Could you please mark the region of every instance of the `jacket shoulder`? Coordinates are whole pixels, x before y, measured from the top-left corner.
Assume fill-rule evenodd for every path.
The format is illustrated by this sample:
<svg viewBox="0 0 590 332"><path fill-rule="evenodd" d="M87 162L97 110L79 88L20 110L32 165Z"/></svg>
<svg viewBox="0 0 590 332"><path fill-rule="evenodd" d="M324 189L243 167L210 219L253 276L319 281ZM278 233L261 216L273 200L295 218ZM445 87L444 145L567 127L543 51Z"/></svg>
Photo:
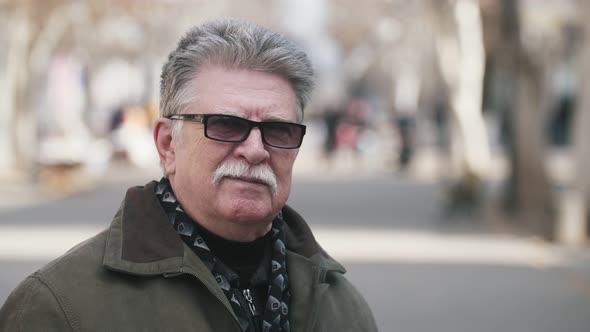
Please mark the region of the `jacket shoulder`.
<svg viewBox="0 0 590 332"><path fill-rule="evenodd" d="M0 331L78 331L75 317L71 313L68 307L67 303L62 303L55 295L51 288L34 274L23 281L10 295L0 310Z"/></svg>
<svg viewBox="0 0 590 332"><path fill-rule="evenodd" d="M50 282L61 282L76 278L80 278L82 273L87 273L92 274L102 269L102 262L104 258L106 240L108 232L105 230L98 234L73 247L61 256L50 262L35 273L41 279Z"/></svg>
<svg viewBox="0 0 590 332"><path fill-rule="evenodd" d="M106 238L106 230L97 235L77 245L60 257L52 261L25 279L10 295L0 311L0 331L61 331L78 330L73 308L78 305L76 302L77 294L98 279L102 269L102 262Z"/></svg>

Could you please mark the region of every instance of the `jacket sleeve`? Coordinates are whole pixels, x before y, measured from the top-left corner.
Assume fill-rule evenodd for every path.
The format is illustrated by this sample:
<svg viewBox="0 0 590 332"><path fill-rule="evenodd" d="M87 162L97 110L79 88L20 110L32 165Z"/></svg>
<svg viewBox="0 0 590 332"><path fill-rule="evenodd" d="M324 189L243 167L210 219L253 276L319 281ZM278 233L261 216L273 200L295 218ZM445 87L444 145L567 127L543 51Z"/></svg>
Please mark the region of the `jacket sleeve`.
<svg viewBox="0 0 590 332"><path fill-rule="evenodd" d="M35 276L31 276L26 279L14 290L0 309L0 331L12 331L16 332L27 331L74 331L71 324L68 320L65 312L62 306L49 287Z"/></svg>
<svg viewBox="0 0 590 332"><path fill-rule="evenodd" d="M374 316L370 307L363 296L361 294L348 280L343 280L343 287L348 288L349 300L344 300L342 304L350 307L351 317L355 317L348 327L352 331L377 332L378 330ZM340 331L345 331L344 329Z"/></svg>

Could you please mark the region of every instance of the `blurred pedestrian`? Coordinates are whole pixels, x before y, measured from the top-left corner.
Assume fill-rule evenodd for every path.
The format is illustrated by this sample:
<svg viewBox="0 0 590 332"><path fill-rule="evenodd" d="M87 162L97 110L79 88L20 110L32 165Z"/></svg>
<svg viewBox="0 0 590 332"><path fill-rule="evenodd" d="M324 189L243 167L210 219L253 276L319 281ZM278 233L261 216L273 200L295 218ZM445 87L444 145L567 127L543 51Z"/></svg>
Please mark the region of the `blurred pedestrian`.
<svg viewBox="0 0 590 332"><path fill-rule="evenodd" d="M376 331L374 319L364 299L344 276L345 269L320 247L303 218L285 203L290 193L292 168L304 136L303 111L312 87L313 72L307 56L283 36L248 22L230 19L210 21L189 31L170 55L163 69L161 83L161 117L155 122L154 137L165 176L144 186L129 189L121 207L108 229L73 249L28 278L14 291L0 311L0 331L92 330L118 331Z"/></svg>
<svg viewBox="0 0 590 332"><path fill-rule="evenodd" d="M323 147L324 153L325 158L331 158L336 150L337 145L336 142L336 137L337 129L339 125L342 118L343 112L337 107L330 106L325 109L322 115L325 127L325 134Z"/></svg>
<svg viewBox="0 0 590 332"><path fill-rule="evenodd" d="M410 66L403 67L397 79L396 91L394 103L395 111L395 124L398 130L400 145L398 155L398 161L400 170L404 170L409 166L414 154L416 143L416 117L419 105L420 87L421 82L415 69Z"/></svg>
<svg viewBox="0 0 590 332"><path fill-rule="evenodd" d="M552 81L555 101L550 116L549 128L550 142L558 146L566 146L571 142L572 122L575 115L576 102L577 80L575 67L565 59L561 63L556 66L554 77Z"/></svg>

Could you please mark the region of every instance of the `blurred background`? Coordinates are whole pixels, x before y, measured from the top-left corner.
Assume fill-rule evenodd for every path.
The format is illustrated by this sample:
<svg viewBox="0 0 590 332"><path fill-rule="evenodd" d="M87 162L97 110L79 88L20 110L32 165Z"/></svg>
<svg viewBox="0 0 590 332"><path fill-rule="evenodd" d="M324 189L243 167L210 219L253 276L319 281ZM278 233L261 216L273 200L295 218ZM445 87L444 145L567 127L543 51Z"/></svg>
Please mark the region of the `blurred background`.
<svg viewBox="0 0 590 332"><path fill-rule="evenodd" d="M304 119L308 130L296 164L293 190L289 203L307 218L324 247L347 266L350 278L365 295L382 331L586 331L590 322L590 172L590 105L590 0L251 0L103 0L0 0L0 249L0 304L23 277L85 238L106 227L129 186L140 185L161 176L151 136L151 123L158 115L160 69L166 57L186 29L215 16L243 17L283 32L309 52L317 73L318 85Z"/></svg>

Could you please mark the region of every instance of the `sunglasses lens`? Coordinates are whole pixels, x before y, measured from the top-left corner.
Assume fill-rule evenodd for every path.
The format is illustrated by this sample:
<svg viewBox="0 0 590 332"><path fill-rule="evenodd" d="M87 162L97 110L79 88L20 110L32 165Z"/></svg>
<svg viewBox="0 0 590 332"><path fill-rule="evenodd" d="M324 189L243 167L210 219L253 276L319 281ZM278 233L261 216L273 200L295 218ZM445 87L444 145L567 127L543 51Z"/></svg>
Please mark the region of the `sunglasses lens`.
<svg viewBox="0 0 590 332"><path fill-rule="evenodd" d="M243 140L249 131L249 123L243 119L235 117L214 115L209 117L207 121L207 135L212 138L225 141L236 142Z"/></svg>
<svg viewBox="0 0 590 332"><path fill-rule="evenodd" d="M301 127L295 124L285 123L272 122L270 123L265 123L263 126L263 133L264 137L268 144L278 147L290 148L294 148L299 146L303 132Z"/></svg>
<svg viewBox="0 0 590 332"><path fill-rule="evenodd" d="M227 142L241 142L245 140L249 134L252 127L257 125L261 130L264 141L269 145L280 148L292 149L300 146L304 132L304 126L292 123L284 122L263 122L258 125L254 122L234 116L218 115L211 115L206 118L206 136L212 139Z"/></svg>

